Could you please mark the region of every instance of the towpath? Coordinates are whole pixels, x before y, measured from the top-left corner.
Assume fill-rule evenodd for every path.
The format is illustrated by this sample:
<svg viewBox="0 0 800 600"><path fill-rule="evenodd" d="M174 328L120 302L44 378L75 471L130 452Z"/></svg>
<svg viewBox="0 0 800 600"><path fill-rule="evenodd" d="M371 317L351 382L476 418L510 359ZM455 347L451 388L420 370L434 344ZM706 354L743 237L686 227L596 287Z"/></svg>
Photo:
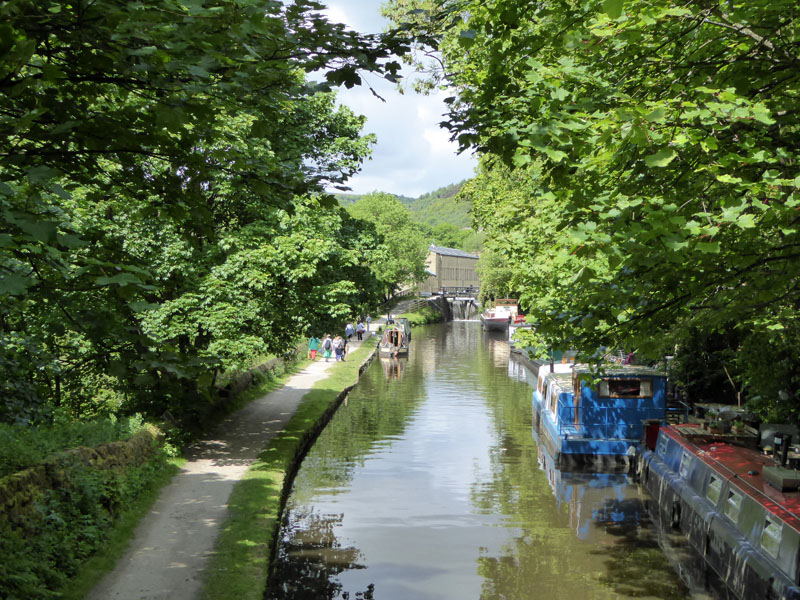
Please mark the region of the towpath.
<svg viewBox="0 0 800 600"><path fill-rule="evenodd" d="M326 373L336 362L318 359L290 378L283 387L254 401L222 422L210 436L188 449L188 459L183 468L161 492L151 510L139 524L129 548L113 570L87 596L88 600L195 600L202 590L202 575L212 554L215 542L226 516L227 504L233 488L268 443L286 424L295 412L303 397ZM353 351L363 343L375 343L375 338L366 337L364 342L352 341L349 346ZM376 329L386 318L377 318L372 321L372 331Z"/></svg>

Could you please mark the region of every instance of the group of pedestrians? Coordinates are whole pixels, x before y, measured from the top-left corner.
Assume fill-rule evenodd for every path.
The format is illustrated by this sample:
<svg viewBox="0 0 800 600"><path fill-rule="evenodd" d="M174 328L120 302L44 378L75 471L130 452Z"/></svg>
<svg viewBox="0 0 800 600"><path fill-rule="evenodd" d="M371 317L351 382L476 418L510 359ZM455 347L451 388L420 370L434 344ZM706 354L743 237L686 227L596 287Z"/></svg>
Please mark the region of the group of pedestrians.
<svg viewBox="0 0 800 600"><path fill-rule="evenodd" d="M321 340L313 335L309 338L308 345L309 358L315 362L318 352L322 351L322 357L327 363L330 358L334 357L336 361L345 361L348 350L347 345L353 335L357 335L357 340L362 341L364 333L369 332L369 327L371 319L368 314L364 320L359 318L355 326L349 321L345 327L345 336L338 335L332 338L330 334L326 333Z"/></svg>

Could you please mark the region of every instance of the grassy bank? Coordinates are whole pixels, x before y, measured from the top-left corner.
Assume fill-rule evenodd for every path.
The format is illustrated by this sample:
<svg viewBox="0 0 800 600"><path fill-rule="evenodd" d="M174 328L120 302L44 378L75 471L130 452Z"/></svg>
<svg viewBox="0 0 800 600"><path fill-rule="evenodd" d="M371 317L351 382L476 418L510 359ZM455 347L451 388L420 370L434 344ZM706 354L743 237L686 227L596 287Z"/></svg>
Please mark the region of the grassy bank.
<svg viewBox="0 0 800 600"><path fill-rule="evenodd" d="M236 485L230 499L228 517L216 545L214 558L206 571L206 579L203 598L209 600L261 600L264 593L271 547L276 534L285 492L300 459L335 409L344 390L351 388L358 380L360 366L375 349L374 344L366 343L351 354L346 362L333 365L326 379L319 382L305 395L296 413L249 470L244 479Z"/></svg>

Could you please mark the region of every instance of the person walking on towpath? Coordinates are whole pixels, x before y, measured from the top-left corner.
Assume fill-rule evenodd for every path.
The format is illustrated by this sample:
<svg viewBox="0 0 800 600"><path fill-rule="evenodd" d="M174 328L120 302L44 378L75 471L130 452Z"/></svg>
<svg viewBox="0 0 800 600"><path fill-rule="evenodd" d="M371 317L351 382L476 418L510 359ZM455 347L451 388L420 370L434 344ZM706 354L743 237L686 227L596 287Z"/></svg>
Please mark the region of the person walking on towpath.
<svg viewBox="0 0 800 600"><path fill-rule="evenodd" d="M356 326L356 330L357 338L358 342L363 340L363 335L365 330L365 326L363 322L359 320Z"/></svg>
<svg viewBox="0 0 800 600"><path fill-rule="evenodd" d="M332 344L334 349L336 362L343 359L343 341L342 337L337 335L333 340Z"/></svg>
<svg viewBox="0 0 800 600"><path fill-rule="evenodd" d="M317 351L319 350L321 342L320 339L312 335L309 339L308 346L309 353L309 357L312 361L316 360Z"/></svg>
<svg viewBox="0 0 800 600"><path fill-rule="evenodd" d="M327 363L332 354L333 344L331 339L330 334L326 333L324 338L322 342L323 356Z"/></svg>
<svg viewBox="0 0 800 600"><path fill-rule="evenodd" d="M370 328L371 318L369 314L367 314L365 319L366 323L366 331L369 332L370 330Z"/></svg>
<svg viewBox="0 0 800 600"><path fill-rule="evenodd" d="M345 331L345 335L347 340L350 340L351 336L355 333L355 330L353 325L350 321L346 324Z"/></svg>

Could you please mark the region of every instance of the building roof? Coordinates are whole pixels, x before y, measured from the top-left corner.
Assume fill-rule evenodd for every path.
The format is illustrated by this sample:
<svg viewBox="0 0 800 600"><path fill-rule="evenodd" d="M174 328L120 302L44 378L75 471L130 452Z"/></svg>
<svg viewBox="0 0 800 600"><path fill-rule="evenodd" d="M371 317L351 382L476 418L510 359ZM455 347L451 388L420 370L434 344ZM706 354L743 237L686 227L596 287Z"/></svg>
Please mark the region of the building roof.
<svg viewBox="0 0 800 600"><path fill-rule="evenodd" d="M476 259L480 258L476 255L474 255L458 249L449 248L437 246L433 244L429 246L429 250L437 254L448 256L460 257L465 258Z"/></svg>

